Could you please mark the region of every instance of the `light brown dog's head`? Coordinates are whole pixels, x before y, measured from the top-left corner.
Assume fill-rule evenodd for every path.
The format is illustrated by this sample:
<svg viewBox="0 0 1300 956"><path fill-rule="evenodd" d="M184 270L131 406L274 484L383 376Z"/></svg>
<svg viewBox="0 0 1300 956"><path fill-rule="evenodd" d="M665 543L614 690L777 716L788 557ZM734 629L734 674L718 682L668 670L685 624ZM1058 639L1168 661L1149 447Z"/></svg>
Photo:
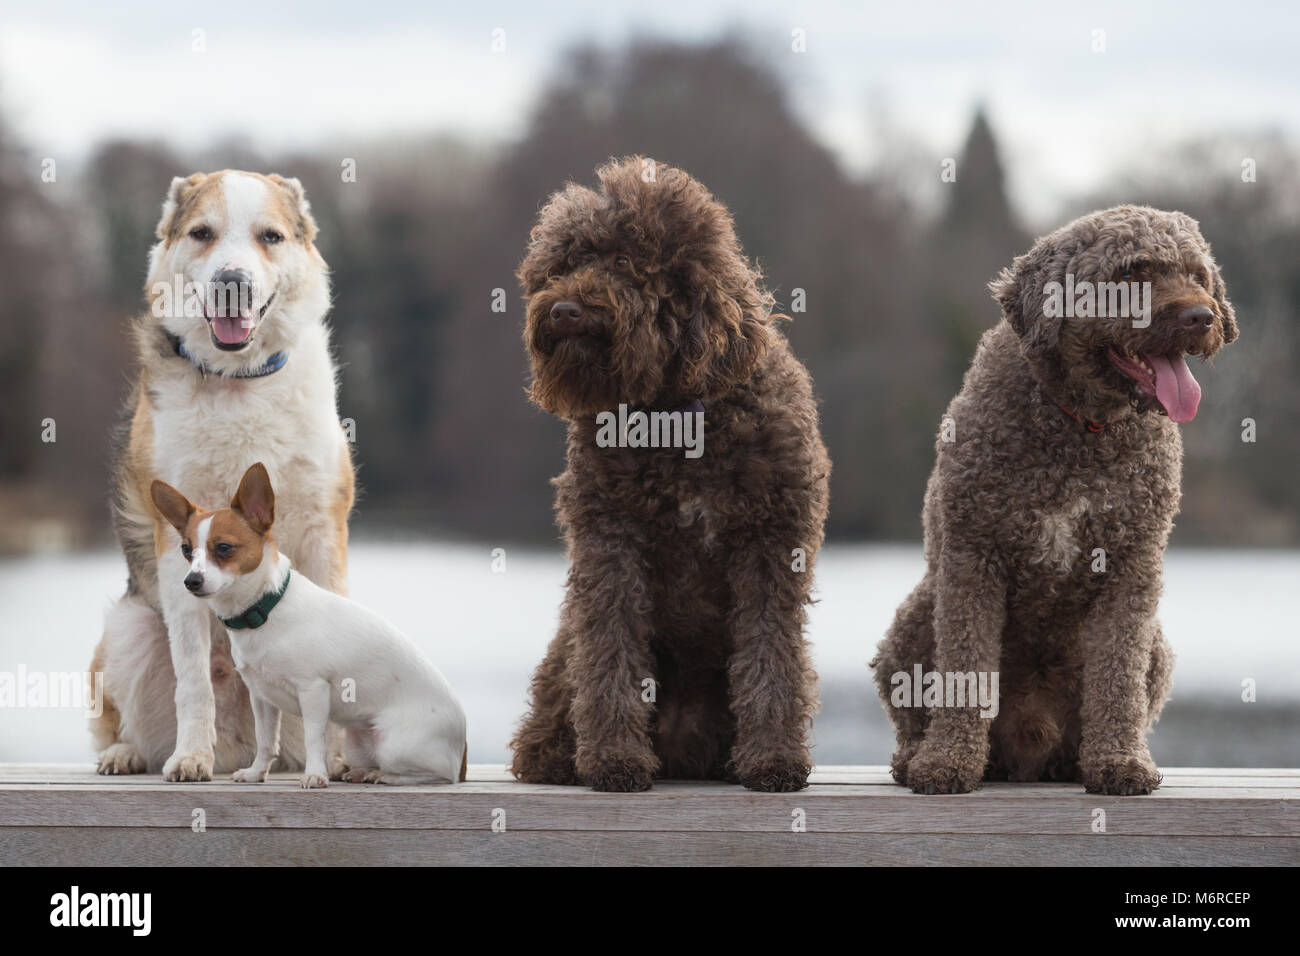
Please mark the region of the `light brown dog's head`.
<svg viewBox="0 0 1300 956"><path fill-rule="evenodd" d="M763 290L736 237L730 213L700 183L681 170L636 156L600 167L597 189L573 184L552 196L540 214L518 274L528 306L524 338L532 369L531 399L547 411L571 419L626 405L668 409L696 399L706 402L751 377L768 344L773 298Z"/></svg>
<svg viewBox="0 0 1300 956"><path fill-rule="evenodd" d="M181 535L181 553L190 567L184 583L189 592L199 597L210 597L257 569L274 545L271 530L274 520L274 495L266 468L259 461L247 470L228 508L207 511L195 505L173 487L159 480L153 480L150 490L152 500L159 513Z"/></svg>
<svg viewBox="0 0 1300 956"><path fill-rule="evenodd" d="M1118 418L1127 407L1166 414L1174 421L1186 422L1196 415L1201 391L1185 360L1190 356L1209 358L1237 337L1238 329L1220 271L1195 221L1181 213L1127 205L1089 214L1040 239L989 285L1008 322L1020 337L1022 351L1049 398L1091 420L1103 422Z"/></svg>

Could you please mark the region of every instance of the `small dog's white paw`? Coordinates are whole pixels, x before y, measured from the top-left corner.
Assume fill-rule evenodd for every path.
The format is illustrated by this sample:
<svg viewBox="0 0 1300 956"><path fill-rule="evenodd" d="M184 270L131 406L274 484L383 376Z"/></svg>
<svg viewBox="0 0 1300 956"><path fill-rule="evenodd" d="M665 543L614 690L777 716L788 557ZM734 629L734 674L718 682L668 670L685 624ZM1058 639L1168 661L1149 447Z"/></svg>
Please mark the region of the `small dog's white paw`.
<svg viewBox="0 0 1300 956"><path fill-rule="evenodd" d="M214 759L212 754L182 753L173 753L164 765L163 775L166 780L173 782L211 781Z"/></svg>
<svg viewBox="0 0 1300 956"><path fill-rule="evenodd" d="M300 787L303 789L328 788L328 781L324 775L312 773L303 773L300 778Z"/></svg>
<svg viewBox="0 0 1300 956"><path fill-rule="evenodd" d="M97 773L104 775L113 775L143 773L147 768L146 762L133 745L125 742L118 742L105 749L99 756L97 768Z"/></svg>
<svg viewBox="0 0 1300 956"><path fill-rule="evenodd" d="M248 783L260 783L265 781L267 774L267 770L258 770L252 767L237 770L230 775L235 782Z"/></svg>

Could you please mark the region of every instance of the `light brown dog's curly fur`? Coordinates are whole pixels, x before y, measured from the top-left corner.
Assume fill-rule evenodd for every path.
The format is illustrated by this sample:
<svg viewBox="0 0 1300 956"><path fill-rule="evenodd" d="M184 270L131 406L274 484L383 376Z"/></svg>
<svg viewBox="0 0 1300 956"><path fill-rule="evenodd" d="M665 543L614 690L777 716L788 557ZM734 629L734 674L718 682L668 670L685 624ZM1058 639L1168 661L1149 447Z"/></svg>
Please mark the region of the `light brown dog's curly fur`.
<svg viewBox="0 0 1300 956"><path fill-rule="evenodd" d="M936 442L937 461L927 489L923 516L927 575L902 606L873 663L878 691L895 725L898 746L890 767L896 779L921 793L968 792L985 779L1078 781L1093 793L1147 794L1161 781L1144 739L1171 689L1172 655L1156 619L1165 547L1179 503L1182 448L1178 428L1156 400L1113 364L1108 354L1162 356L1177 352L1211 356L1238 334L1221 275L1196 222L1181 213L1122 206L1087 215L1041 239L989 285L1003 312L1003 320L983 337L962 388L948 409L956 440ZM1078 282L1150 281L1153 301L1150 328L1134 328L1132 318L1049 318L1044 309L1046 283L1065 282L1067 272ZM911 674L918 663L924 672L1000 672L1000 712L990 722L970 707L893 707L893 674Z"/></svg>
<svg viewBox="0 0 1300 956"><path fill-rule="evenodd" d="M518 274L528 301L525 339L533 374L530 396L539 406L568 420L567 468L556 481L558 521L566 536L571 565L559 629L533 679L531 710L512 741L514 774L523 781L588 785L600 791L640 791L660 777L731 779L757 790L786 791L804 788L811 765L807 734L818 696L803 631L815 556L822 542L830 473L809 376L772 323L772 300L740 248L728 211L684 171L635 157L601 167L597 189L572 184L552 197L540 214ZM633 409L674 410L702 402L706 437L702 458L685 458L681 448L598 448L596 414L626 404Z"/></svg>

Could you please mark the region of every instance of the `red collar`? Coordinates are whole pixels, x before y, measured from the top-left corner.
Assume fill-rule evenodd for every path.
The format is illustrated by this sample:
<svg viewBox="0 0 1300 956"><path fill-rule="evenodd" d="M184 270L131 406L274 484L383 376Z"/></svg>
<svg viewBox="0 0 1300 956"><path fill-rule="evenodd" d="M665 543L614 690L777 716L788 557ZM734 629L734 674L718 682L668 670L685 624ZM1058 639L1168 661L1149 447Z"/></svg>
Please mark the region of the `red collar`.
<svg viewBox="0 0 1300 956"><path fill-rule="evenodd" d="M1057 402L1056 404L1064 413L1077 422L1084 424L1088 431L1095 434L1103 431L1107 423L1080 419L1076 413Z"/></svg>

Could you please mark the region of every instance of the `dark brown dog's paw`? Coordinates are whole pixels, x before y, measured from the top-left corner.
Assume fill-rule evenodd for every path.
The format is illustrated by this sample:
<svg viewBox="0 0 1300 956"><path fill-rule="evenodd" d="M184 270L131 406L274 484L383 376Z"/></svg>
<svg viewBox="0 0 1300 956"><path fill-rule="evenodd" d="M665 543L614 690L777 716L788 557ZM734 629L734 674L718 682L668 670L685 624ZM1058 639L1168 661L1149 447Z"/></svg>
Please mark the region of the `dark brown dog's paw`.
<svg viewBox="0 0 1300 956"><path fill-rule="evenodd" d="M980 787L984 772L984 763L973 759L962 759L949 754L927 750L923 747L907 765L905 777L906 783L915 793L928 795L969 793Z"/></svg>
<svg viewBox="0 0 1300 956"><path fill-rule="evenodd" d="M585 775L587 784L595 791L606 792L642 792L651 789L653 778L653 772L649 767L633 763L613 761L600 765Z"/></svg>
<svg viewBox="0 0 1300 956"><path fill-rule="evenodd" d="M1138 795L1149 794L1161 784L1162 776L1149 756L1142 754L1122 752L1081 760L1080 771L1086 792L1113 795Z"/></svg>
<svg viewBox="0 0 1300 956"><path fill-rule="evenodd" d="M579 783L574 767L573 760L569 757L557 754L546 756L517 754L509 769L518 780L525 783L559 785L575 785Z"/></svg>
<svg viewBox="0 0 1300 956"><path fill-rule="evenodd" d="M909 744L899 748L894 754L890 762L890 772L895 781L900 784L906 786L908 782L907 768L917 751L919 744Z"/></svg>
<svg viewBox="0 0 1300 956"><path fill-rule="evenodd" d="M750 768L738 768L735 772L736 781L748 789L763 792L794 792L806 788L811 767L802 763L787 763L773 762Z"/></svg>

